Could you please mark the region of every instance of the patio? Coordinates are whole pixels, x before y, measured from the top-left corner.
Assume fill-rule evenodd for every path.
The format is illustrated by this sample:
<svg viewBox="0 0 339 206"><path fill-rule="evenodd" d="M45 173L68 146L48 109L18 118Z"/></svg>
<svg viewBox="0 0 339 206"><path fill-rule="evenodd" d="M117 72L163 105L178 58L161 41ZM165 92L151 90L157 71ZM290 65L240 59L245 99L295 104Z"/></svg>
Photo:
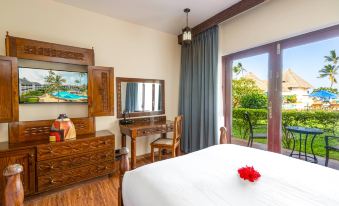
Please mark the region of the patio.
<svg viewBox="0 0 339 206"><path fill-rule="evenodd" d="M247 146L248 140L241 139L232 137L232 144L242 145L243 146ZM339 170L339 161L331 159L330 160L328 166L329 168L333 168L334 169ZM266 145L261 143L253 142L253 148L255 148L263 150L267 150L266 147ZM324 166L325 164L325 158L318 156L317 155L318 162L317 164ZM286 149L282 148L282 154L289 156L291 152L291 150Z"/></svg>

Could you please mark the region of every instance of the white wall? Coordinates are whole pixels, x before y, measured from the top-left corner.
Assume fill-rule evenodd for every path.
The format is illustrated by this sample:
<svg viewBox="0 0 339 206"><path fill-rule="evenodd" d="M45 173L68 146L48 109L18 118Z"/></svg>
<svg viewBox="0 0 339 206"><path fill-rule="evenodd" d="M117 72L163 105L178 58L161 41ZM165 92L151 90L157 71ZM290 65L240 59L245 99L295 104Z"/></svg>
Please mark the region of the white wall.
<svg viewBox="0 0 339 206"><path fill-rule="evenodd" d="M164 79L166 91L166 113L168 118L173 119L178 110L179 77L180 63L180 48L178 44L176 36L115 19L109 17L48 0L1 0L0 5L0 55L5 55L5 32L9 31L10 35L75 46L87 48L94 47L96 65L105 66L113 66L115 69L115 77L126 77L145 78ZM60 112L70 113L70 117L81 116L86 116L87 112L86 107L78 105L28 105L20 106L20 120L55 119ZM96 126L97 130L111 130L116 136L117 147L120 147L120 134L116 116L96 118ZM143 137L137 140L137 155L144 154L148 149L149 142L155 137L147 138ZM8 141L7 124L0 124L0 141Z"/></svg>
<svg viewBox="0 0 339 206"><path fill-rule="evenodd" d="M220 39L221 55L225 55L279 40L316 30L334 25L339 24L339 0L269 0L269 1L251 10L237 16L229 20L220 24Z"/></svg>

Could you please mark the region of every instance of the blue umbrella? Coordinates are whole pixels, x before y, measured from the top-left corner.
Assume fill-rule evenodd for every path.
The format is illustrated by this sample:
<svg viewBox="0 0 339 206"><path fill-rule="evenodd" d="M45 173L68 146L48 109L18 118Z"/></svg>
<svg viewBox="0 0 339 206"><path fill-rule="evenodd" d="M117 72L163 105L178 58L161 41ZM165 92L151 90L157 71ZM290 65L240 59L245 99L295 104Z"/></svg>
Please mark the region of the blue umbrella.
<svg viewBox="0 0 339 206"><path fill-rule="evenodd" d="M319 90L321 91L314 92L308 96L315 97L317 97L323 99L333 99L337 98L337 95L328 91L324 90Z"/></svg>

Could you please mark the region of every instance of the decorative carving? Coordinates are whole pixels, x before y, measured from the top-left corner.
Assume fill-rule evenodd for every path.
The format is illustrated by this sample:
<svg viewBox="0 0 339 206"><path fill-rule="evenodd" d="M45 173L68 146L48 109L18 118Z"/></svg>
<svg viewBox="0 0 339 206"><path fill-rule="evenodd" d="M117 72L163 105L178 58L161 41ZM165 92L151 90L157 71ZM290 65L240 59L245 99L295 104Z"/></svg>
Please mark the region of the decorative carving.
<svg viewBox="0 0 339 206"><path fill-rule="evenodd" d="M109 105L108 101L109 101L108 93L107 89L101 89L101 95L103 107L104 110L107 111L109 110ZM102 74L101 72L102 84L102 88L108 88L108 77L107 73L103 72Z"/></svg>
<svg viewBox="0 0 339 206"><path fill-rule="evenodd" d="M29 59L43 61L55 62L72 64L85 65L94 65L94 49L87 49L57 44L46 42L39 41L28 39L14 37L7 35L6 38L6 55L23 59Z"/></svg>
<svg viewBox="0 0 339 206"><path fill-rule="evenodd" d="M60 50L55 49L51 48L43 47L39 47L31 45L24 45L24 53L29 54L39 55L44 56L56 57L68 59L83 60L84 60L84 54L75 52Z"/></svg>

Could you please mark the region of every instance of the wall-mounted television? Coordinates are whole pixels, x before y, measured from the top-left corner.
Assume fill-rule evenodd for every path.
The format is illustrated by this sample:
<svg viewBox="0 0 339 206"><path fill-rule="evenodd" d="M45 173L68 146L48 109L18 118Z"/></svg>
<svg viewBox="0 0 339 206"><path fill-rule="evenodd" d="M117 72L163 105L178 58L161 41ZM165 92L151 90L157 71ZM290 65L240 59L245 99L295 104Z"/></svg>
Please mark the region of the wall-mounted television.
<svg viewBox="0 0 339 206"><path fill-rule="evenodd" d="M47 69L40 69L23 67L19 67L19 100L20 104L48 103L68 103L72 102L81 103L88 103L88 82L87 73L85 72L63 71Z"/></svg>

